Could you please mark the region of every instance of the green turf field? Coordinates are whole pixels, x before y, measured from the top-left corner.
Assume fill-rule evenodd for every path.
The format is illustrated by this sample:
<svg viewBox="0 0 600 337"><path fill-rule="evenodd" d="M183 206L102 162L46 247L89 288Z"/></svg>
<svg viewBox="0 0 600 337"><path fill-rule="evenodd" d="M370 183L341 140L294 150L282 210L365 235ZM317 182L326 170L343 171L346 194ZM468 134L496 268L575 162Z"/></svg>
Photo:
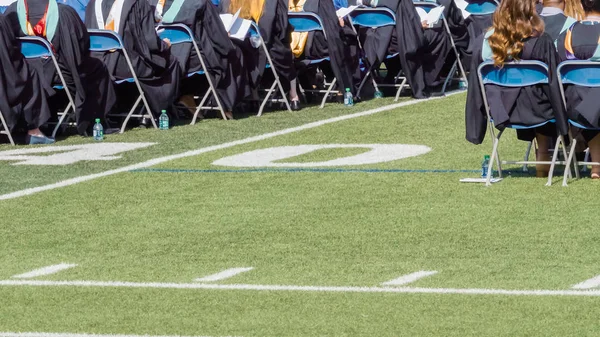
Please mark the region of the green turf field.
<svg viewBox="0 0 600 337"><path fill-rule="evenodd" d="M229 144L210 151L38 193L0 201L0 336L22 336L18 332L87 334L219 336L597 336L600 329L600 290L575 290L571 287L600 274L596 203L597 182L586 179L571 182L568 188L561 187L559 174L552 187L514 167L505 180L487 189L484 185L459 183L460 178L477 177L483 155L492 151L489 139L479 147L464 141L465 93L320 125L307 123L358 113L394 103L389 99L369 101L349 109L335 105L293 113L275 113L229 122L211 120L166 131L136 130L107 137L106 142L148 142L157 143L139 150L120 153L121 158L60 166L18 165L0 159L0 194L7 194L214 145ZM428 146L432 151L415 157L374 164L325 167L231 167L212 164L217 160L255 150L313 144L411 144ZM367 153L364 148L321 149L274 163L320 162ZM504 160L521 158L526 146L507 131L500 150ZM13 277L40 268L63 263L77 265L49 275ZM430 275L402 285L382 284L421 271L431 271ZM221 280L195 280L235 268L251 268ZM288 131L236 145L230 142L281 130ZM71 137L57 146L92 143L86 139ZM2 145L0 151L15 150Z"/></svg>

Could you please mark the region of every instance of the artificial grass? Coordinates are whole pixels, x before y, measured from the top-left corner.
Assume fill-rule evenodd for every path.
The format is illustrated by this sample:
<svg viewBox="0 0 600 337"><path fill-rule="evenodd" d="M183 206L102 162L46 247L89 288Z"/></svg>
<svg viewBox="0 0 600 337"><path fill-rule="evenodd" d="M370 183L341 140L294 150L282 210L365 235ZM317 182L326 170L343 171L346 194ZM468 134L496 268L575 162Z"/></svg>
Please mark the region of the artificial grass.
<svg viewBox="0 0 600 337"><path fill-rule="evenodd" d="M374 286L417 270L437 270L439 274L415 282L410 286L463 288L536 289L566 289L597 274L598 249L593 195L599 184L586 178L565 187L544 187L544 180L525 176L512 177L489 188L476 184L460 184L459 179L477 173L433 173L287 172L269 171L249 173L188 173L130 172L0 203L0 213L6 221L0 228L0 279L47 265L69 262L80 266L42 279L189 283L193 280L228 268L252 266L256 269L219 282L230 283L336 286ZM597 334L598 298L408 294L370 294L191 290L0 286L0 331L28 331L167 335L326 336L592 336ZM157 168L180 169L223 169L210 163L225 156L272 146L339 143L346 144L398 143L429 145L433 150L425 155L386 163L355 167L415 169L478 169L483 154L490 152L489 140L479 148L463 141L464 94L328 125L254 143L161 164ZM508 134L502 147L505 158L522 156L526 145ZM325 150L292 159L296 161L326 160L356 152Z"/></svg>

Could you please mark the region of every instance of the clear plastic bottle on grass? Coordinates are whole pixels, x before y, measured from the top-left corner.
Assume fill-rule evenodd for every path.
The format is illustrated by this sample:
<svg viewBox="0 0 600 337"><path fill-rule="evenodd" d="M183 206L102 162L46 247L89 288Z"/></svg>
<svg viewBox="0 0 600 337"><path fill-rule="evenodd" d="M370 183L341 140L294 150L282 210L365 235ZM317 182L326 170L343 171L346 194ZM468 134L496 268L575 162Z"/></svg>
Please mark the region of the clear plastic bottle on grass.
<svg viewBox="0 0 600 337"><path fill-rule="evenodd" d="M353 106L353 97L350 88L346 88L346 91L344 95L344 105L347 106Z"/></svg>
<svg viewBox="0 0 600 337"><path fill-rule="evenodd" d="M168 130L169 128L169 118L166 112L166 110L162 110L159 119L159 129L162 130Z"/></svg>
<svg viewBox="0 0 600 337"><path fill-rule="evenodd" d="M485 155L483 160L482 163L481 169L482 171L482 178L487 178L488 171L489 167L490 157L489 155Z"/></svg>
<svg viewBox="0 0 600 337"><path fill-rule="evenodd" d="M93 127L93 137L95 141L102 141L104 138L104 130L102 124L100 123L100 119L96 118L98 119L95 119L95 123Z"/></svg>

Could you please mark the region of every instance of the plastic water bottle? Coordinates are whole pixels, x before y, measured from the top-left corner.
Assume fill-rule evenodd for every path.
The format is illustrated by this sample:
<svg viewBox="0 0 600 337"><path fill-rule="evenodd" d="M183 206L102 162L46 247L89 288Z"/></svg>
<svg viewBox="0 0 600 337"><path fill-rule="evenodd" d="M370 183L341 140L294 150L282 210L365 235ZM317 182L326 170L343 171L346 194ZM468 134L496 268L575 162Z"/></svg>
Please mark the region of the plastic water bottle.
<svg viewBox="0 0 600 337"><path fill-rule="evenodd" d="M346 92L344 96L344 105L347 106L353 106L353 98L352 94L350 90L350 88L346 88Z"/></svg>
<svg viewBox="0 0 600 337"><path fill-rule="evenodd" d="M482 173L482 178L487 178L487 175L489 167L490 157L489 155L485 155L483 160L482 163L482 169L481 167Z"/></svg>
<svg viewBox="0 0 600 337"><path fill-rule="evenodd" d="M95 123L93 127L93 137L95 141L102 141L104 137L104 132L102 124L100 123L100 119L96 118L98 119L95 119Z"/></svg>
<svg viewBox="0 0 600 337"><path fill-rule="evenodd" d="M166 110L162 110L159 119L159 129L162 130L168 130L169 128L169 118L166 112Z"/></svg>
<svg viewBox="0 0 600 337"><path fill-rule="evenodd" d="M383 97L383 93L380 90L376 90L374 94L374 98L378 99Z"/></svg>
<svg viewBox="0 0 600 337"><path fill-rule="evenodd" d="M464 79L460 79L462 80L459 80L458 86L460 90L468 89L467 88L467 84L465 80Z"/></svg>

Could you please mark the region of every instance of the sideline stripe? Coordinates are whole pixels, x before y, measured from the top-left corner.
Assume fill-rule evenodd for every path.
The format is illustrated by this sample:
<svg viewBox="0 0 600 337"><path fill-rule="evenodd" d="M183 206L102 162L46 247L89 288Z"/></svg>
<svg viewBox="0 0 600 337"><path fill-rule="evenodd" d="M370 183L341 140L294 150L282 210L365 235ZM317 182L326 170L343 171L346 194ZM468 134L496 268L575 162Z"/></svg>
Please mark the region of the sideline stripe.
<svg viewBox="0 0 600 337"><path fill-rule="evenodd" d="M69 186L88 181L120 173L138 169L146 168L170 161L183 158L200 155L205 153L268 139L279 136L297 132L333 123L347 120L359 117L367 116L394 109L439 99L466 92L463 90L446 93L447 96L435 97L419 100L413 100L385 106L370 110L309 123L299 126L281 130L226 143L206 147L177 154L156 158L135 164L94 174L73 178L50 184L21 190L5 194L0 196L0 200L6 200L13 199L63 187Z"/></svg>
<svg viewBox="0 0 600 337"><path fill-rule="evenodd" d="M396 279L386 282L382 283L382 285L387 286L398 286L408 284L416 281L422 278L434 275L438 273L437 271L421 271L413 273L405 275L404 275Z"/></svg>
<svg viewBox="0 0 600 337"><path fill-rule="evenodd" d="M228 269L218 273L200 278L194 280L194 281L201 282L212 282L227 279L239 274L242 273L250 271L254 269L253 267L248 267L246 268L234 268Z"/></svg>
<svg viewBox="0 0 600 337"><path fill-rule="evenodd" d="M134 173L142 172L147 173L267 173L272 172L295 173L300 172L323 173L480 173L481 170L465 170L443 169L354 169L332 168L268 168L246 169L158 169L149 168L147 169L140 169L128 171Z"/></svg>
<svg viewBox="0 0 600 337"><path fill-rule="evenodd" d="M0 332L0 337L186 337L184 336L166 336L144 335L130 335L108 334L93 334L59 333L37 332ZM194 336L197 337L211 337L209 336Z"/></svg>
<svg viewBox="0 0 600 337"><path fill-rule="evenodd" d="M600 286L600 275L599 275L592 278L572 286L572 289L587 289L596 288Z"/></svg>
<svg viewBox="0 0 600 337"><path fill-rule="evenodd" d="M54 274L67 269L73 268L77 266L77 264L70 264L62 263L57 265L53 265L41 268L25 273L17 275L12 276L12 278L26 279L49 275Z"/></svg>
<svg viewBox="0 0 600 337"><path fill-rule="evenodd" d="M600 297L600 290L515 290L467 288L463 289L455 288L428 288L406 287L363 287L309 286L233 284L228 285L205 283L151 283L104 281L53 281L31 280L5 280L0 282L0 286L30 286L53 287L59 286L68 287L90 287L113 288L150 288L173 289L194 289L227 290L266 291L311 292L350 293L401 293L424 294L451 294L474 295L495 295L518 296L569 296Z"/></svg>

